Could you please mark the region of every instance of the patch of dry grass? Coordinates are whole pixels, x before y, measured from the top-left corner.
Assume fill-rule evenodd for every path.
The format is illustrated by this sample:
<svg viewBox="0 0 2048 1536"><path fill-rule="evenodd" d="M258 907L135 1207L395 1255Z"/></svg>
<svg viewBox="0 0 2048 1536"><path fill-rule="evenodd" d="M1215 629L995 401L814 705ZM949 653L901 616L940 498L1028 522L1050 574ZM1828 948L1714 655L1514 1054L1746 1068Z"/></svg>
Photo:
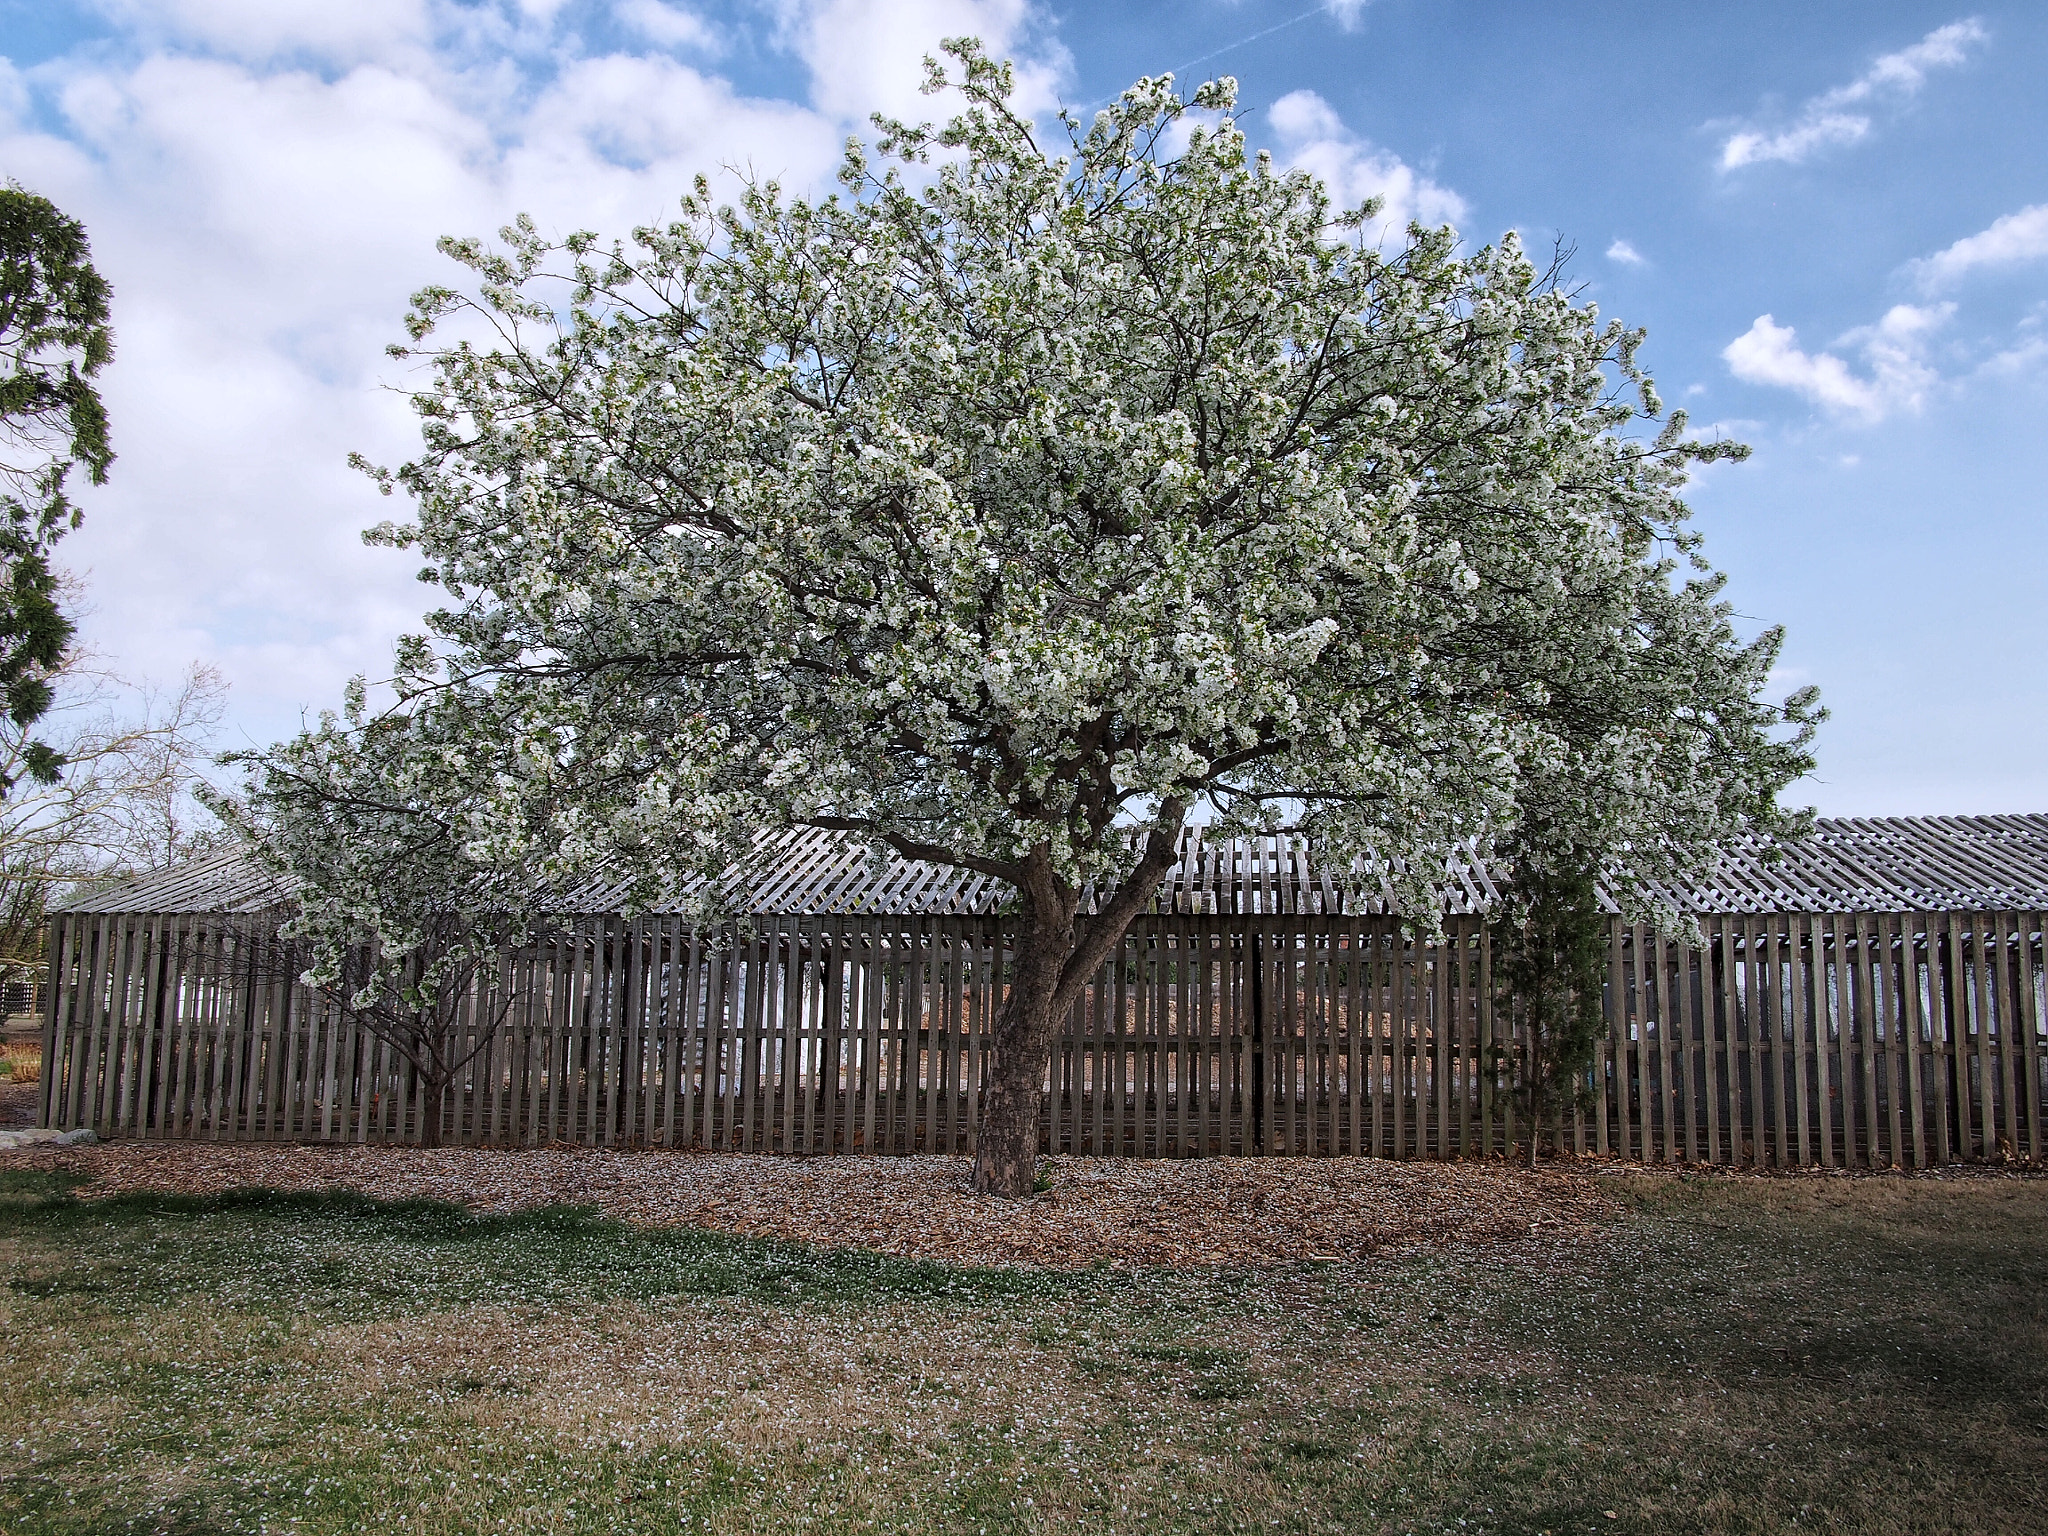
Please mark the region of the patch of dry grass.
<svg viewBox="0 0 2048 1536"><path fill-rule="evenodd" d="M32 1083L39 1079L42 1066L43 1052L40 1040L17 1040L0 1041L0 1081Z"/></svg>

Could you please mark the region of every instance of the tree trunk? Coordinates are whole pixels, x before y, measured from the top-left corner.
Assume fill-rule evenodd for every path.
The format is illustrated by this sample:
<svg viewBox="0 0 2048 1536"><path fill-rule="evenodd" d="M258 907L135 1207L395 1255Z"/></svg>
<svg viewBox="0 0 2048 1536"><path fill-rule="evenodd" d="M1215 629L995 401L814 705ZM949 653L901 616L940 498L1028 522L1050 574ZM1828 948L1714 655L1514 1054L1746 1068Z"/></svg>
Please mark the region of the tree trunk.
<svg viewBox="0 0 2048 1536"><path fill-rule="evenodd" d="M1057 878L1042 845L1025 862L1017 882L1022 909L1009 990L995 1018L993 1058L977 1136L973 1183L977 1192L1020 1199L1034 1192L1039 1121L1044 1081L1061 1024L1091 979L1117 948L1133 920L1154 901L1162 876L1173 861L1187 807L1177 799L1164 800L1136 868L1093 915L1077 920L1081 892Z"/></svg>
<svg viewBox="0 0 2048 1536"><path fill-rule="evenodd" d="M1056 999L1061 977L1074 948L1072 921L1026 916L1014 955L1010 989L995 1017L993 1058L977 1136L973 1183L976 1192L1020 1199L1034 1193L1044 1075L1060 1023Z"/></svg>
<svg viewBox="0 0 2048 1536"><path fill-rule="evenodd" d="M412 1057L417 1073L420 1096L419 1127L420 1146L430 1149L440 1148L442 1142L442 1120L446 1097L454 1076L454 1069L444 1057L437 1042L428 1041L422 1050L416 1045Z"/></svg>
<svg viewBox="0 0 2048 1536"><path fill-rule="evenodd" d="M444 1080L422 1082L422 1104L420 1130L422 1148L438 1149L442 1143L442 1114L448 1083Z"/></svg>

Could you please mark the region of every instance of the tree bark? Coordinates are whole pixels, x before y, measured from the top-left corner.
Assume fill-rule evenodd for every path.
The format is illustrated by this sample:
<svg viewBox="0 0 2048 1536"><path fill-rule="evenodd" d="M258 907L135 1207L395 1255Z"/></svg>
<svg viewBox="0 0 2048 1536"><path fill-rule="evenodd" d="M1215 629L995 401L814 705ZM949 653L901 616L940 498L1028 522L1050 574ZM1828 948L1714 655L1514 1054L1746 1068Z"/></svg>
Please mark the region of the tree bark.
<svg viewBox="0 0 2048 1536"><path fill-rule="evenodd" d="M428 1149L438 1149L442 1144L442 1117L449 1081L445 1078L427 1079L422 1081L421 1147Z"/></svg>
<svg viewBox="0 0 2048 1536"><path fill-rule="evenodd" d="M995 1019L993 1060L977 1136L973 1183L976 1192L1020 1199L1033 1194L1039 1137L1039 1118L1045 1073L1062 1015L1057 1002L1061 978L1074 949L1072 916L1054 913L1028 918L1018 935L1010 987Z"/></svg>
<svg viewBox="0 0 2048 1536"><path fill-rule="evenodd" d="M973 1184L976 1192L1020 1199L1034 1193L1040 1108L1046 1072L1060 1027L1087 984L1118 946L1134 918L1153 903L1162 876L1175 859L1186 806L1177 800L1164 802L1137 866L1119 889L1107 896L1095 914L1078 920L1079 894L1054 876L1041 850L1028 860L1018 883L1022 913L1009 990L996 1015L989 1088L983 1104L976 1144Z"/></svg>

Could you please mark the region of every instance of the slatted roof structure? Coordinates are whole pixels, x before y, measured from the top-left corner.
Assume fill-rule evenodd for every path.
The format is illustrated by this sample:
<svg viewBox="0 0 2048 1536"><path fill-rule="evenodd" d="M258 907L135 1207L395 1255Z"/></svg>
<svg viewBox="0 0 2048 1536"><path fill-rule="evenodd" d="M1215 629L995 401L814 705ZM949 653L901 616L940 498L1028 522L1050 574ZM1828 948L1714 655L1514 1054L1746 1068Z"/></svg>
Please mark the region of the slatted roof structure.
<svg viewBox="0 0 2048 1536"><path fill-rule="evenodd" d="M752 913L990 915L1001 911L1012 893L1006 883L978 872L892 856L878 862L858 836L803 828L762 838L753 856L727 873L746 893L740 905ZM1207 839L1197 827L1182 835L1180 860L1162 883L1158 910L1192 913L1390 912L1394 898L1386 878L1360 861L1348 882L1312 854L1302 839L1284 836L1229 840ZM64 904L68 912L252 913L276 906L289 899L289 888L239 854L229 854L88 892ZM1479 861L1464 857L1447 865L1441 886L1447 910L1460 913L1482 912L1499 896ZM599 879L563 898L562 907L581 912L614 911L624 905L626 882ZM656 909L681 910L688 888L674 901Z"/></svg>
<svg viewBox="0 0 2048 1536"><path fill-rule="evenodd" d="M1809 841L1774 847L1752 839L1730 846L1711 876L1693 889L1658 893L1680 910L1707 913L2048 910L2048 815L1822 819ZM744 908L754 913L988 915L1001 911L1010 893L1004 882L970 871L892 856L878 863L858 838L842 833L800 830L763 837L753 856L731 872L746 891ZM1180 861L1161 884L1157 911L1216 914L1383 914L1396 910L1385 870L1362 860L1342 875L1296 837L1210 840L1196 827L1183 835ZM250 913L277 906L290 892L241 855L226 855L86 893L65 904L67 911L90 913ZM1498 901L1498 886L1481 861L1468 855L1448 862L1439 885L1447 912L1482 912ZM622 904L624 882L597 881L562 904L585 913L615 910Z"/></svg>
<svg viewBox="0 0 2048 1536"><path fill-rule="evenodd" d="M1749 839L1726 848L1714 873L1693 889L1661 893L1681 910L1699 913L2018 911L2048 911L2048 814L1956 817L1822 818L1808 841L1773 845Z"/></svg>

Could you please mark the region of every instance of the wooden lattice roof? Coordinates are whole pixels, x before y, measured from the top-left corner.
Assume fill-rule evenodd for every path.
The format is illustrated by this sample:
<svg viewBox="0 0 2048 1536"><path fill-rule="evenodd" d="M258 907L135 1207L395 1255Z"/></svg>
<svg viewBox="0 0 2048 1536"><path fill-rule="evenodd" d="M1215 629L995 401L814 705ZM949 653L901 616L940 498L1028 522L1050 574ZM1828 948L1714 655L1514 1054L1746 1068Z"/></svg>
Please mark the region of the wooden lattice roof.
<svg viewBox="0 0 2048 1536"><path fill-rule="evenodd" d="M1726 849L1713 875L1690 890L1666 893L1682 909L1706 914L1782 911L2048 911L2048 814L1994 816L1847 818L1820 819L1810 840L1774 846L1748 839Z"/></svg>
<svg viewBox="0 0 2048 1536"><path fill-rule="evenodd" d="M756 913L989 915L1000 910L1011 893L1006 883L973 871L892 856L878 864L863 841L848 834L805 829L763 838L753 856L733 871L748 892L743 906ZM1182 839L1180 861L1161 886L1161 909L1188 912L1383 912L1391 910L1391 891L1383 879L1368 882L1362 865L1347 894L1299 839L1284 836L1212 841L1193 828ZM253 912L278 904L288 891L242 855L232 853L83 894L64 905L74 912ZM1484 910L1498 895L1478 861L1465 858L1447 866L1443 889L1450 911ZM615 910L624 903L625 882L599 880L565 898L563 906L588 913Z"/></svg>
<svg viewBox="0 0 2048 1536"><path fill-rule="evenodd" d="M1682 910L1718 913L1804 911L2048 910L2048 815L1822 819L1810 840L1773 850L1756 840L1730 846L1711 877L1690 890L1662 893ZM999 911L1009 893L1004 883L970 871L893 857L877 865L862 842L845 834L806 830L766 837L738 874L748 893L746 908L761 913L980 915ZM1393 910L1391 889L1383 876L1361 861L1343 881L1296 837L1212 840L1193 828L1183 838L1181 860L1161 886L1159 910L1213 913L1382 913ZM228 855L96 890L65 904L74 913L254 912L276 904L286 893L240 855ZM1441 884L1447 909L1458 914L1485 910L1499 895L1488 870L1474 857L1450 861ZM623 883L597 882L564 903L582 911L611 911L620 904Z"/></svg>

